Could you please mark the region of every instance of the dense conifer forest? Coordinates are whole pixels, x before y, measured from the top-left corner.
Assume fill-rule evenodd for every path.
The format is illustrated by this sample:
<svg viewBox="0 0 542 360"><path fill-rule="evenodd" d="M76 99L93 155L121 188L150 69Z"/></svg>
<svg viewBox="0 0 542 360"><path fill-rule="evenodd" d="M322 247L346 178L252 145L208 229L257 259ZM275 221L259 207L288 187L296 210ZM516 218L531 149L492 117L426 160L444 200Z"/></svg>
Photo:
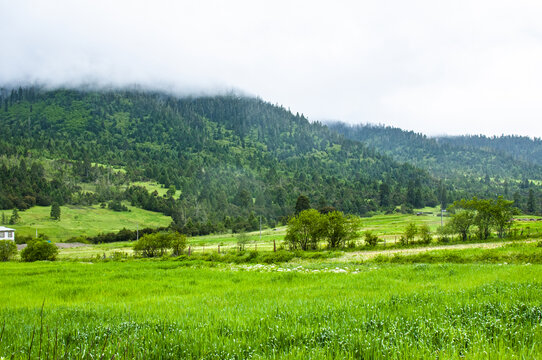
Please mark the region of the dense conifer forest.
<svg viewBox="0 0 542 360"><path fill-rule="evenodd" d="M542 207L540 201L542 193L540 187L542 179L542 143L541 139L516 136L487 137L479 135L473 136L436 137L432 138L422 134L387 126L365 125L356 125L352 126L339 122L327 125L332 129L349 139L359 141L400 162L408 162L419 168L427 170L430 174L456 189L464 191L470 195L488 198L495 198L500 195L515 201L517 206L525 212L534 213Z"/></svg>
<svg viewBox="0 0 542 360"><path fill-rule="evenodd" d="M526 209L530 190L537 209L540 189L533 181L542 179L539 165L514 159L501 149L488 150L488 146L462 151L456 159L448 154L459 147L415 134L380 128L372 128L373 136L360 137L361 131L335 126L331 129L318 122L311 123L302 115L257 99L232 94L208 97L178 97L164 93L138 90L48 90L38 87L0 90L0 122L2 130L0 140L0 209L23 209L36 205L63 204L87 205L101 203L120 210L119 203L128 200L132 205L170 215L177 229L190 234L206 233L231 229L237 231L256 229L260 219L269 226L284 221L293 213L297 198L304 194L315 209L332 208L353 214L364 215L376 211L393 211L398 207L406 211L413 207L433 206L473 195L513 198ZM138 181L156 181L169 191L163 196L132 183ZM85 190L85 184L95 184L95 191Z"/></svg>

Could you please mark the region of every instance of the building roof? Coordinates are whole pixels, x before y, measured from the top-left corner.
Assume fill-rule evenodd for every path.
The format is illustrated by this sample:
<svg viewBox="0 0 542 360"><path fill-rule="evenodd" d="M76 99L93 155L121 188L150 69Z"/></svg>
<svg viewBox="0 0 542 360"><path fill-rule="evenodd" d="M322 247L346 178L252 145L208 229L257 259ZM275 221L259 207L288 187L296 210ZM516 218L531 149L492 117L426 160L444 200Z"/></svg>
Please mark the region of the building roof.
<svg viewBox="0 0 542 360"><path fill-rule="evenodd" d="M3 226L0 226L0 231L15 231L15 229L8 228Z"/></svg>

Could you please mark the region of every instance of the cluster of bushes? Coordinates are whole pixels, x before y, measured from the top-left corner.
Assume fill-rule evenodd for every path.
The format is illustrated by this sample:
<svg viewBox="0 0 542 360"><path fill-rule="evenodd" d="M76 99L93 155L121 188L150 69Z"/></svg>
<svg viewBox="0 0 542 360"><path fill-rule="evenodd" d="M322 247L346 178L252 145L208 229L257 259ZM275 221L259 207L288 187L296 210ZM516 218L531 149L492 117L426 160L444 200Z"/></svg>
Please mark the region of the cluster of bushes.
<svg viewBox="0 0 542 360"><path fill-rule="evenodd" d="M486 240L491 235L492 231L496 231L499 238L502 238L508 235L513 222L513 216L519 213L518 209L513 207L514 202L506 200L501 196L496 199L478 199L474 197L470 200L463 199L455 202L448 209L452 214L451 218L441 233L452 235L456 234L460 236L463 241L467 240L473 231L479 240Z"/></svg>
<svg viewBox="0 0 542 360"><path fill-rule="evenodd" d="M13 241L9 240L1 240L0 243L0 261L8 261L12 259L17 253L17 247L15 243Z"/></svg>
<svg viewBox="0 0 542 360"><path fill-rule="evenodd" d="M85 236L83 235L76 237L69 238L66 242L76 242L97 244L102 243L107 243L127 241L133 241L137 240L138 236L142 237L146 235L168 230L164 227L159 228L144 228L137 231L124 228L116 233L109 233L99 234L95 236Z"/></svg>
<svg viewBox="0 0 542 360"><path fill-rule="evenodd" d="M121 201L119 200L111 200L107 205L108 209L118 212L126 212L130 211L127 206L123 205ZM101 206L103 208L105 207L105 203L102 203Z"/></svg>
<svg viewBox="0 0 542 360"><path fill-rule="evenodd" d="M186 236L175 232L160 232L145 235L136 242L133 248L136 255L144 257L150 257L163 256L168 254L169 250L171 250L171 255L176 256L181 255L187 246L187 240Z"/></svg>
<svg viewBox="0 0 542 360"><path fill-rule="evenodd" d="M27 244L33 240L35 239L35 238L29 235L17 235L15 238L15 243L18 244ZM49 237L45 234L39 234L38 239L46 241L50 240L49 239Z"/></svg>
<svg viewBox="0 0 542 360"><path fill-rule="evenodd" d="M54 261L58 253L58 249L56 245L42 238L35 239L32 239L27 242L27 246L21 251L21 258L23 261L30 262L42 260ZM8 261L17 255L17 247L14 241L8 240L0 240L0 261Z"/></svg>
<svg viewBox="0 0 542 360"><path fill-rule="evenodd" d="M21 258L23 261L30 262L42 260L55 261L58 254L58 247L54 244L46 240L38 238L39 239L34 239L28 242L26 247L21 251Z"/></svg>
<svg viewBox="0 0 542 360"><path fill-rule="evenodd" d="M332 211L324 214L314 209L308 209L300 212L289 220L285 240L291 250L302 249L300 250L316 249L320 241L326 241L329 248L339 248L345 246L347 241L355 238L360 227L359 219L352 216L345 216L341 211Z"/></svg>
<svg viewBox="0 0 542 360"><path fill-rule="evenodd" d="M372 232L368 230L364 232L364 238L366 246L373 247L377 245L380 240L378 236L372 233Z"/></svg>
<svg viewBox="0 0 542 360"><path fill-rule="evenodd" d="M427 224L423 224L418 227L413 223L409 223L400 238L400 243L403 245L416 244L427 244L431 243L432 239L432 235L429 227Z"/></svg>

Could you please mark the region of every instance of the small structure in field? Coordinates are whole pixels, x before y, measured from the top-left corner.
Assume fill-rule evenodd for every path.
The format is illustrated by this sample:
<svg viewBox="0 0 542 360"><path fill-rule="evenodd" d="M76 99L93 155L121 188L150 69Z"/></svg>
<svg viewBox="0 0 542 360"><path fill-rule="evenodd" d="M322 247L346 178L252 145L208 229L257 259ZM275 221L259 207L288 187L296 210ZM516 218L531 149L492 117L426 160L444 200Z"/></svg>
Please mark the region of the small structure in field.
<svg viewBox="0 0 542 360"><path fill-rule="evenodd" d="M10 240L14 241L15 239L15 229L8 228L6 227L0 226L0 240Z"/></svg>

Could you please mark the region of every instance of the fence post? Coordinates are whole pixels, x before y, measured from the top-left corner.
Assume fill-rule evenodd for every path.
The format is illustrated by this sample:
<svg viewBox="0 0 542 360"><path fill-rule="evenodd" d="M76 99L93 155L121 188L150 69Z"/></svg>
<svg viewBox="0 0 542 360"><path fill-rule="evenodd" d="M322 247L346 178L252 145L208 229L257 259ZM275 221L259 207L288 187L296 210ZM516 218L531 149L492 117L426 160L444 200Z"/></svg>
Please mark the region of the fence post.
<svg viewBox="0 0 542 360"><path fill-rule="evenodd" d="M220 245L218 245L218 254L220 254Z"/></svg>
<svg viewBox="0 0 542 360"><path fill-rule="evenodd" d="M188 255L191 255L191 246L189 246L188 253Z"/></svg>
<svg viewBox="0 0 542 360"><path fill-rule="evenodd" d="M273 243L274 247L273 248L274 250L272 251L276 252L276 242L274 238Z"/></svg>

